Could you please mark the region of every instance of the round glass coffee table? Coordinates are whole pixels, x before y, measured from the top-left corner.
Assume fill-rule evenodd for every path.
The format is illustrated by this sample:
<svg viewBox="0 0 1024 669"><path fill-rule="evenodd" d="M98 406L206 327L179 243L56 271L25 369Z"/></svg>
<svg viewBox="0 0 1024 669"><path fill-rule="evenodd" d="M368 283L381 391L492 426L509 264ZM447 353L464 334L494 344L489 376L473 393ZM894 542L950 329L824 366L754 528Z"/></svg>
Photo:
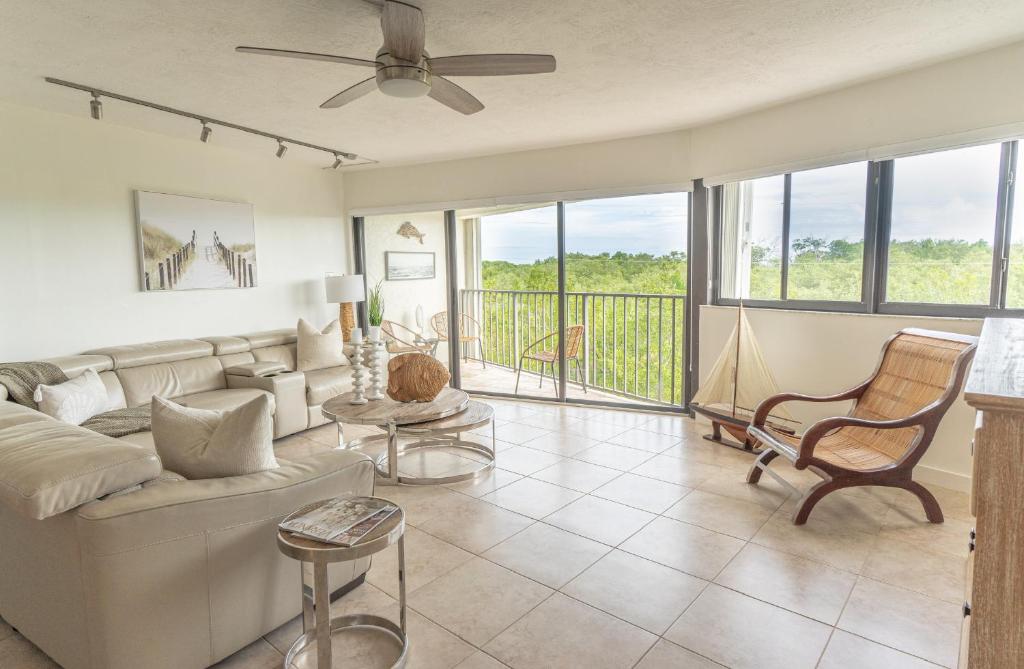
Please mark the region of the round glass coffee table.
<svg viewBox="0 0 1024 669"><path fill-rule="evenodd" d="M399 669L405 666L408 657L409 641L406 632L406 608L404 536L405 522L404 511L400 508L356 544L348 547L321 542L297 536L283 530L278 531L277 542L279 550L287 556L313 566L312 583L307 583L305 568L302 577L302 613L303 633L293 643L286 655L284 668L309 667L319 669L332 669L333 657L332 637L348 630L373 630L387 636L395 646L395 658L391 669ZM397 543L400 625L382 616L361 613L331 617L328 564L356 560L379 552ZM303 507L290 514L286 520L314 509L332 500L322 500Z"/></svg>
<svg viewBox="0 0 1024 669"><path fill-rule="evenodd" d="M368 452L386 442L386 448L374 458L378 480L381 484L438 485L469 480L479 477L495 466L495 439L492 407L484 403L470 400L464 391L446 388L431 402L402 403L387 398L358 405L350 405L351 393L346 393L325 402L322 408L324 416L338 423L339 438L344 448ZM423 453L426 459L432 448L436 452L464 451L477 465L466 471L436 476L412 476L399 473L399 461L404 454ZM377 426L385 433L344 442L341 431L343 423ZM461 438L462 434L488 425L492 425L490 446ZM412 438L410 443L402 443L401 437Z"/></svg>

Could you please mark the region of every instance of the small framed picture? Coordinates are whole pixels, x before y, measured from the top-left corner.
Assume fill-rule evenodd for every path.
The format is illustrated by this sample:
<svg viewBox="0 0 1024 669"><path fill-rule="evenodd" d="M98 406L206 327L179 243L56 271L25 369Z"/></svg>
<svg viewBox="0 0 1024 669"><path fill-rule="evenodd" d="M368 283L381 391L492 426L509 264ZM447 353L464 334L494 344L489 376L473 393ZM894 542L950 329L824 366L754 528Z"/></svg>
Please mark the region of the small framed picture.
<svg viewBox="0 0 1024 669"><path fill-rule="evenodd" d="M390 281L397 280L409 280L432 279L436 277L435 266L435 252L398 252L386 251L385 256L386 279Z"/></svg>

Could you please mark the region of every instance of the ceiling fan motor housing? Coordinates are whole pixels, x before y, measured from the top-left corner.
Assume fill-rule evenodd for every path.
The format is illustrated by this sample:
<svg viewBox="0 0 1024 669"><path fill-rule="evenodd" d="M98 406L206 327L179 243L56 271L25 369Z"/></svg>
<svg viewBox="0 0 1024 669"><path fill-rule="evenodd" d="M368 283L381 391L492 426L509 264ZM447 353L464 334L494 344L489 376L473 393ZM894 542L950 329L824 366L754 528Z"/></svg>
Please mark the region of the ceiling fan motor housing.
<svg viewBox="0 0 1024 669"><path fill-rule="evenodd" d="M431 87L431 75L425 53L418 64L395 58L383 48L377 54L376 80L380 91L392 97L410 98L423 96L429 94Z"/></svg>

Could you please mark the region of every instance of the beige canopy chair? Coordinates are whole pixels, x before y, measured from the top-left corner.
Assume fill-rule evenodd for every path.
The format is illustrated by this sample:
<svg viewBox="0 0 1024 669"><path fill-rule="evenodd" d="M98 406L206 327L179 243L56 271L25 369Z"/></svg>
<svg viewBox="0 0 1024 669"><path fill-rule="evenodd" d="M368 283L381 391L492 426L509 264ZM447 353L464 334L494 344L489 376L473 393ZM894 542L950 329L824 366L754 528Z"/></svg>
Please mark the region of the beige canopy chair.
<svg viewBox="0 0 1024 669"><path fill-rule="evenodd" d="M393 321L381 320L381 331L385 334L386 351L391 354L418 353L433 354L433 344L429 342L418 341L418 337L416 333L407 327Z"/></svg>
<svg viewBox="0 0 1024 669"><path fill-rule="evenodd" d="M786 483L767 467L779 454L791 461L796 469L810 469L825 480L807 490L798 504L793 517L794 525L804 525L817 502L833 491L848 487L872 485L903 488L916 495L922 503L928 520L934 523L944 522L941 509L931 492L912 479L912 471L929 446L942 418L959 393L977 344L977 337L917 329L905 329L890 338L884 346L881 360L872 376L854 388L832 396L818 397L786 393L771 396L758 405L753 422L747 431L749 436L766 447L749 472L747 482L756 485L764 471ZM831 402L853 400L855 404L847 416L822 419L814 424L801 436L784 434L766 424L769 413L778 404L789 401Z"/></svg>
<svg viewBox="0 0 1024 669"><path fill-rule="evenodd" d="M459 329L458 344L464 345L476 342L484 369L486 369L486 363L482 340L482 327L476 319L464 313L459 313ZM448 341L448 316L447 311L441 311L431 316L431 326L438 336L439 341ZM468 350L464 348L463 360L468 360Z"/></svg>
<svg viewBox="0 0 1024 669"><path fill-rule="evenodd" d="M539 387L542 387L545 375L544 370L545 365L550 366L551 376L557 393L558 385L556 381L556 374L555 367L558 361L558 347L556 342L553 349L533 350L546 342L557 337L559 333L555 332L544 336L526 347L520 357L517 368L515 392L517 393L524 360L532 360L540 363L541 370ZM582 371L579 358L584 331L584 325L574 325L566 327L565 352L567 367L567 371L571 371L571 364L575 363L577 377L581 383L585 394L586 392L586 378Z"/></svg>

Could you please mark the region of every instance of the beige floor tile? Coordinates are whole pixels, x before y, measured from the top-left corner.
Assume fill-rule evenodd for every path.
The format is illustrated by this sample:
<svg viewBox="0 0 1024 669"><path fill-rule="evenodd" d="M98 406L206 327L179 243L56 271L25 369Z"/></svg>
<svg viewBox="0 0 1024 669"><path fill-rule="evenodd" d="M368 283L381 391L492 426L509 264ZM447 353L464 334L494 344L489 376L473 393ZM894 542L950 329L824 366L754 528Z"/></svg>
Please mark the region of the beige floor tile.
<svg viewBox="0 0 1024 669"><path fill-rule="evenodd" d="M422 525L423 530L449 543L473 553L480 553L521 531L535 522L533 519L483 501L472 500L472 503L460 506L443 515L437 516Z"/></svg>
<svg viewBox="0 0 1024 669"><path fill-rule="evenodd" d="M562 456L521 446L501 451L496 459L496 464L500 463L500 468L523 475L529 475L539 471L564 460Z"/></svg>
<svg viewBox="0 0 1024 669"><path fill-rule="evenodd" d="M512 421L535 414L537 405L523 402L503 402L481 399L491 405L494 409L495 417L507 422Z"/></svg>
<svg viewBox="0 0 1024 669"><path fill-rule="evenodd" d="M665 638L733 669L813 669L817 662L833 628L799 615L712 584L697 599L668 631Z"/></svg>
<svg viewBox="0 0 1024 669"><path fill-rule="evenodd" d="M0 667L7 669L60 669L59 665L53 661L34 645L19 634L15 633L0 642Z"/></svg>
<svg viewBox="0 0 1024 669"><path fill-rule="evenodd" d="M576 459L611 468L621 471L627 471L651 459L654 455L644 451L606 443L600 443L595 446L582 451L573 456Z"/></svg>
<svg viewBox="0 0 1024 669"><path fill-rule="evenodd" d="M952 603L961 603L964 598L966 551L963 556L956 556L896 540L881 537L875 544L862 571L864 576Z"/></svg>
<svg viewBox="0 0 1024 669"><path fill-rule="evenodd" d="M620 503L653 513L662 513L693 489L629 473L623 473L617 478L602 486L591 493L592 495Z"/></svg>
<svg viewBox="0 0 1024 669"><path fill-rule="evenodd" d="M809 517L806 526L815 529L839 532L855 531L872 534L876 534L881 530L883 522L890 508L887 503L864 495L858 495L852 490L841 490L828 495L816 504ZM800 500L794 496L786 500L779 512L791 518Z"/></svg>
<svg viewBox="0 0 1024 669"><path fill-rule="evenodd" d="M698 462L688 461L663 455L657 455L632 469L632 473L688 487L697 487L709 479L721 475L724 471L719 467Z"/></svg>
<svg viewBox="0 0 1024 669"><path fill-rule="evenodd" d="M619 435L605 440L610 443L655 453L659 453L681 443L681 437L653 432L642 429L631 429Z"/></svg>
<svg viewBox="0 0 1024 669"><path fill-rule="evenodd" d="M283 460L295 460L302 459L315 454L324 452L332 448L317 441L311 440L301 435L290 435L274 442L274 453L277 458Z"/></svg>
<svg viewBox="0 0 1024 669"><path fill-rule="evenodd" d="M949 518L940 524L928 522L920 509L909 509L893 506L883 520L880 538L895 539L933 550L937 550L956 556L963 556L967 551L969 534L975 523Z"/></svg>
<svg viewBox="0 0 1024 669"><path fill-rule="evenodd" d="M339 447L339 431L336 423L331 422L327 424L301 432L301 435L311 440L319 442L333 448Z"/></svg>
<svg viewBox="0 0 1024 669"><path fill-rule="evenodd" d="M537 523L483 553L483 557L552 588L560 588L581 573L610 550L608 546L542 523Z"/></svg>
<svg viewBox="0 0 1024 669"><path fill-rule="evenodd" d="M874 543L874 535L854 532L838 533L812 528L806 525L800 526L793 525L788 515L775 515L751 538L751 542L777 550L820 562L854 573L860 572Z"/></svg>
<svg viewBox="0 0 1024 669"><path fill-rule="evenodd" d="M409 526L405 533L405 572L407 593L429 582L469 560L473 555L469 552L446 542L414 527ZM398 552L396 544L372 556L372 568L367 573L367 581L396 599L399 594L398 571Z"/></svg>
<svg viewBox="0 0 1024 669"><path fill-rule="evenodd" d="M587 419L577 428L576 433L588 438L600 441L604 441L617 436L630 429L630 426L613 424Z"/></svg>
<svg viewBox="0 0 1024 669"><path fill-rule="evenodd" d="M210 669L279 669L283 664L284 656L268 642L261 638L225 659L213 665Z"/></svg>
<svg viewBox="0 0 1024 669"><path fill-rule="evenodd" d="M503 486L520 479L522 475L496 467L474 479L457 483L449 484L445 487L451 490L471 496L479 498Z"/></svg>
<svg viewBox="0 0 1024 669"><path fill-rule="evenodd" d="M869 668L888 669L938 669L936 665L837 629L835 630L818 666L818 669L865 669Z"/></svg>
<svg viewBox="0 0 1024 669"><path fill-rule="evenodd" d="M560 413L545 413L537 412L532 415L521 418L517 421L521 424L546 430L557 432L561 431L572 432L579 429L579 426L583 423L582 419L566 416Z"/></svg>
<svg viewBox="0 0 1024 669"><path fill-rule="evenodd" d="M696 489L666 511L664 515L741 539L748 540L758 531L771 516L772 512L755 503L735 499Z"/></svg>
<svg viewBox="0 0 1024 669"><path fill-rule="evenodd" d="M482 651L478 651L456 666L456 669L505 669L508 666Z"/></svg>
<svg viewBox="0 0 1024 669"><path fill-rule="evenodd" d="M489 643L484 649L514 669L564 669L568 667L586 667L590 669L619 669L633 666L658 639L654 635L568 597L557 593Z"/></svg>
<svg viewBox="0 0 1024 669"><path fill-rule="evenodd" d="M587 495L573 502L545 518L544 522L614 547L624 541L657 516L650 513L607 500Z"/></svg>
<svg viewBox="0 0 1024 669"><path fill-rule="evenodd" d="M654 416L640 426L642 429L657 433L679 437L683 437L694 432L694 428L693 421L687 417L670 415L662 415L658 416Z"/></svg>
<svg viewBox="0 0 1024 669"><path fill-rule="evenodd" d="M702 481L697 487L702 490L720 495L758 504L773 511L778 509L793 492L767 475L763 475L761 481L755 485L746 482L746 471L740 471L721 469L719 474Z"/></svg>
<svg viewBox="0 0 1024 669"><path fill-rule="evenodd" d="M968 493L956 491L929 484L924 485L930 490L937 500L946 518L967 521L972 521L973 517L970 511L970 497ZM919 499L908 491L900 489L890 488L891 494L891 504L905 509L910 512L916 517L923 517L923 508Z"/></svg>
<svg viewBox="0 0 1024 669"><path fill-rule="evenodd" d="M480 499L500 506L517 513L537 519L543 518L582 496L581 493L548 483L529 478L524 478L501 488Z"/></svg>
<svg viewBox="0 0 1024 669"><path fill-rule="evenodd" d="M519 445L548 433L548 430L515 422L510 422L496 427L496 438L507 442Z"/></svg>
<svg viewBox="0 0 1024 669"><path fill-rule="evenodd" d="M458 507L470 504L473 500L469 497L440 486L384 486L378 485L375 489L375 496L390 500L401 506L405 514L407 525L418 526L437 516L444 515L454 512Z"/></svg>
<svg viewBox="0 0 1024 669"><path fill-rule="evenodd" d="M713 580L721 570L743 547L744 541L660 516L619 546L623 550L677 569L706 580Z"/></svg>
<svg viewBox="0 0 1024 669"><path fill-rule="evenodd" d="M592 606L656 634L663 634L675 620L707 585L706 581L622 551L613 550L562 588L563 592Z"/></svg>
<svg viewBox="0 0 1024 669"><path fill-rule="evenodd" d="M619 476L621 471L582 461L569 459L564 460L530 475L530 477L581 492L587 493Z"/></svg>
<svg viewBox="0 0 1024 669"><path fill-rule="evenodd" d="M947 667L956 665L962 619L961 607L887 584L861 577L854 589L837 625L841 629Z"/></svg>
<svg viewBox="0 0 1024 669"><path fill-rule="evenodd" d="M575 433L559 432L552 432L525 442L523 446L565 457L570 457L601 442Z"/></svg>
<svg viewBox="0 0 1024 669"><path fill-rule="evenodd" d="M462 639L415 611L407 609L407 632L410 642L409 660L406 666L410 669L449 669L456 666L473 655L477 650ZM387 607L372 611L399 624L399 608L397 602ZM358 663L338 663L342 667L361 667L366 666ZM385 664L381 669L390 669L390 665Z"/></svg>
<svg viewBox="0 0 1024 669"><path fill-rule="evenodd" d="M752 456L735 449L714 444L699 437L683 437L683 441L679 444L662 451L662 454L682 459L695 461L730 468L745 474L753 461Z"/></svg>
<svg viewBox="0 0 1024 669"><path fill-rule="evenodd" d="M478 647L484 644L535 607L552 593L550 589L489 561L479 558L475 558L410 594L409 603L415 610Z"/></svg>
<svg viewBox="0 0 1024 669"><path fill-rule="evenodd" d="M381 609L395 602L391 597L373 585L364 584L331 603L331 615L336 616L354 613L363 613ZM291 620L263 637L279 652L285 655L294 641L302 632L301 616L297 616Z"/></svg>
<svg viewBox="0 0 1024 669"><path fill-rule="evenodd" d="M640 427L640 426L649 422L651 418L655 417L655 414L638 411L629 411L617 409L612 409L592 408L586 417L587 421L617 426L621 426L625 429Z"/></svg>
<svg viewBox="0 0 1024 669"><path fill-rule="evenodd" d="M634 669L723 669L721 665L661 638L648 652L641 661Z"/></svg>
<svg viewBox="0 0 1024 669"><path fill-rule="evenodd" d="M838 620L849 595L857 580L857 575L816 562L753 544L747 544L714 581L719 584L755 598L822 622L832 626Z"/></svg>

